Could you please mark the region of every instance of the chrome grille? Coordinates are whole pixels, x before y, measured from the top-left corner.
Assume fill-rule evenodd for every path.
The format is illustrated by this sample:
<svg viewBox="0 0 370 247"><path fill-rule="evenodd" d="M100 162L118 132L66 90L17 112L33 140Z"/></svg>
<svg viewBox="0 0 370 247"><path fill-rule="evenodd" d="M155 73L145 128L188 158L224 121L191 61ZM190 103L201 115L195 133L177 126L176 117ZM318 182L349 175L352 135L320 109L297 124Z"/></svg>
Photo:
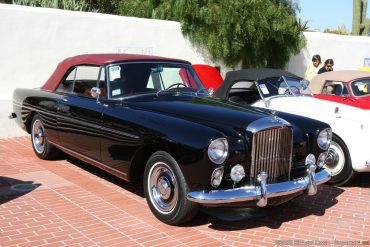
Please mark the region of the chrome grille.
<svg viewBox="0 0 370 247"><path fill-rule="evenodd" d="M268 176L267 183L276 183L282 179L289 180L292 160L292 149L293 145L292 134L292 129L287 127L279 127L277 128L269 129L260 131L254 134L253 138L252 149L251 172L251 177L256 179L259 172L263 171L267 172Z"/></svg>

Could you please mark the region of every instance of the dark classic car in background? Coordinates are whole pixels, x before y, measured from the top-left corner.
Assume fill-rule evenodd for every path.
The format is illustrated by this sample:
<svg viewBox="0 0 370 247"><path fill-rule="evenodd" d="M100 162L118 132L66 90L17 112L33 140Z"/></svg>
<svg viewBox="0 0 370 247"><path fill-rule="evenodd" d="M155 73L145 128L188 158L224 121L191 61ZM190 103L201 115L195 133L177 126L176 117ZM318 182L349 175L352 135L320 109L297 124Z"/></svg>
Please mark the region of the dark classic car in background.
<svg viewBox="0 0 370 247"><path fill-rule="evenodd" d="M206 206L260 206L280 204L305 192L313 196L317 190L316 186L329 180L331 175L322 167L331 139L331 130L328 124L291 114L279 113L279 117L266 110L249 107L244 108L211 97L200 82L190 63L181 60L150 56L109 54L94 54L71 57L61 62L49 80L39 89L16 89L14 93L14 111L11 115L21 127L31 134L32 145L36 155L42 159L51 159L59 149L126 180L143 179L145 195L150 208L156 217L167 224L181 224L195 217L199 204Z"/></svg>

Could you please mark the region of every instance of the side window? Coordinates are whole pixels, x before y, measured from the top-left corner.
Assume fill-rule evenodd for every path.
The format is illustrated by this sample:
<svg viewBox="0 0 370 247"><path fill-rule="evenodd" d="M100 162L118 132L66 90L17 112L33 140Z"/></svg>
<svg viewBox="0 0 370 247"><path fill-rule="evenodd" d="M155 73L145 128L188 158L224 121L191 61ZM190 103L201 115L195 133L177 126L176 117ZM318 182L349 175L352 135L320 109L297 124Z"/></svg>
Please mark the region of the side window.
<svg viewBox="0 0 370 247"><path fill-rule="evenodd" d="M366 95L366 96L370 95L370 79L361 79L356 81L355 81L351 83L352 93L353 91L354 96L362 96Z"/></svg>
<svg viewBox="0 0 370 247"><path fill-rule="evenodd" d="M60 84L57 89L57 92L67 93L71 93L91 97L90 92L92 88L97 86L98 79L99 75L100 67L95 66L80 65L82 66L77 66L71 71L69 73L65 79Z"/></svg>
<svg viewBox="0 0 370 247"><path fill-rule="evenodd" d="M337 81L326 81L322 89L322 94L329 95L335 95L340 96L344 93L343 82Z"/></svg>
<svg viewBox="0 0 370 247"><path fill-rule="evenodd" d="M72 93L73 91L73 86L76 74L77 69L75 68L71 71L70 71L66 78L61 82L56 90L57 92L66 93Z"/></svg>
<svg viewBox="0 0 370 247"><path fill-rule="evenodd" d="M91 96L90 91L92 88L97 86L97 82L99 74L100 67L92 66L79 66L75 69L77 69L74 83L73 93L86 96Z"/></svg>
<svg viewBox="0 0 370 247"><path fill-rule="evenodd" d="M246 88L248 89L253 87L254 85L254 83L250 81L238 81L240 82L236 82L232 87L233 88Z"/></svg>

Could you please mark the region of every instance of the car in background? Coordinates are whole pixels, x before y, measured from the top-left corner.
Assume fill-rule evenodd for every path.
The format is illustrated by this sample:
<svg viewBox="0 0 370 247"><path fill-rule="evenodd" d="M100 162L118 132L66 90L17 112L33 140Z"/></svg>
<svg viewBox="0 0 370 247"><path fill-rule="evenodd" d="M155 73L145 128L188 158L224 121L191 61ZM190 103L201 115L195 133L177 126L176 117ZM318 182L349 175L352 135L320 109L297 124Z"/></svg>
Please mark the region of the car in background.
<svg viewBox="0 0 370 247"><path fill-rule="evenodd" d="M310 89L317 99L318 98L331 101L348 105L360 108L366 110L370 110L370 72L354 70L352 71L335 71L323 73L318 75L313 78L309 85Z"/></svg>
<svg viewBox="0 0 370 247"><path fill-rule="evenodd" d="M359 108L336 102L315 98L308 87L308 82L297 76L284 70L270 69L244 69L246 70L231 71L227 73L224 81L216 81L219 85L213 96L233 102L246 107L253 106L269 109L273 112L276 110L282 112L286 112L319 120L328 123L332 128L333 132L333 136L325 166L332 173L332 178L328 183L335 185L342 185L347 183L354 178L356 172L370 172L370 155L368 144L370 137L370 113ZM208 73L219 73L211 66L209 66ZM202 82L211 77L200 77ZM197 72L202 68L195 65L195 69Z"/></svg>
<svg viewBox="0 0 370 247"><path fill-rule="evenodd" d="M275 115L265 110L252 107L243 108L209 96L189 62L181 60L152 56L121 54L89 54L68 58L60 63L48 81L40 89L16 89L13 96L14 111L11 115L19 125L31 135L32 146L36 155L42 159L52 159L61 150L128 181L143 179L145 197L152 212L159 220L172 225L178 225L190 220L195 216L199 205L215 207L238 206L262 206L279 204L305 193L315 195L318 185L330 180L330 173L322 168L331 140L331 130L329 124L285 113Z"/></svg>

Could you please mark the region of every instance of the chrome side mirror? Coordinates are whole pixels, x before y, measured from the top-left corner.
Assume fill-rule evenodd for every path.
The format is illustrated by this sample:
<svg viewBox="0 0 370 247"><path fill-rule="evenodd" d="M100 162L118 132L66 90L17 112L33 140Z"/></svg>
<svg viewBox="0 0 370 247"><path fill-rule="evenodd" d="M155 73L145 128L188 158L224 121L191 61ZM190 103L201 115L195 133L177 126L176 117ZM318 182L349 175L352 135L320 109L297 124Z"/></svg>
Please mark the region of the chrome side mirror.
<svg viewBox="0 0 370 247"><path fill-rule="evenodd" d="M97 98L98 99L101 93L101 89L97 87L93 87L90 91L90 93L93 98Z"/></svg>

